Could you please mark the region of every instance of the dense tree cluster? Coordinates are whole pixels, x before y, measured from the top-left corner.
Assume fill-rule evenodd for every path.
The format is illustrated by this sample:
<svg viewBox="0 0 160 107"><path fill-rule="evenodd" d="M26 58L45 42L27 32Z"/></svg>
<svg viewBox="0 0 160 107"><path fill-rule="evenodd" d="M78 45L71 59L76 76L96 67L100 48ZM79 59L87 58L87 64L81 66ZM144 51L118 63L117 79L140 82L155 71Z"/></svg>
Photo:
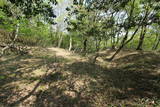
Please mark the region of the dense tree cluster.
<svg viewBox="0 0 160 107"><path fill-rule="evenodd" d="M145 36L152 36L151 39L155 38L155 36L152 31L155 31L154 26L158 27L160 24L160 2L156 0L120 0L122 1L116 0L92 0L90 1L75 1L75 7L73 10L72 14L73 14L77 15L75 19L70 20L69 29L70 32L77 31L83 36L87 38L89 37L93 37L99 38L100 42L107 41L105 40L110 40L111 42L112 48L115 49L115 46L119 46L116 52L111 58L112 60L116 54L125 46L130 43L133 39L137 39L139 38L136 49L138 50L142 50L144 42ZM159 39L157 39L153 42L154 46L154 50L158 48L157 42L159 45ZM99 43L99 47L101 47L101 43ZM84 23L86 21L89 23Z"/></svg>

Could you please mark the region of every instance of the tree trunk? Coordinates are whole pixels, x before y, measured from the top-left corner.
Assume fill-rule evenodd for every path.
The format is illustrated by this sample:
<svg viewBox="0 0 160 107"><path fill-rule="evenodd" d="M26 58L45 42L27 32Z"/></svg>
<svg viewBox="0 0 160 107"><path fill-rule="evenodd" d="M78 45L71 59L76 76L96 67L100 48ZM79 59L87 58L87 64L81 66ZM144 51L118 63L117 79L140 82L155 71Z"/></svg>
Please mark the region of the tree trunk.
<svg viewBox="0 0 160 107"><path fill-rule="evenodd" d="M111 49L115 50L115 39L112 35L111 38L111 46L112 44Z"/></svg>
<svg viewBox="0 0 160 107"><path fill-rule="evenodd" d="M152 50L156 50L157 49L160 42L160 37L157 33L156 36L156 38L154 42L154 44L152 48Z"/></svg>
<svg viewBox="0 0 160 107"><path fill-rule="evenodd" d="M98 52L100 48L100 46L101 40L96 38L96 51Z"/></svg>
<svg viewBox="0 0 160 107"><path fill-rule="evenodd" d="M142 29L139 40L139 43L136 50L142 50L142 46L143 46L144 39L146 32L146 26L144 27L142 27Z"/></svg>
<svg viewBox="0 0 160 107"><path fill-rule="evenodd" d="M109 61L112 61L116 55L121 51L121 49L127 44L134 38L135 35L138 31L139 30L140 26L137 27L137 28L132 35L129 40L126 39L128 38L128 33L129 31L126 32L125 37L123 39L120 47L118 49L113 55L111 58L109 58ZM127 41L126 41L127 40Z"/></svg>
<svg viewBox="0 0 160 107"><path fill-rule="evenodd" d="M72 45L73 39L72 41L72 36L70 34L70 40L69 51L73 50L72 49Z"/></svg>
<svg viewBox="0 0 160 107"><path fill-rule="evenodd" d="M108 47L107 48L108 44L108 40L107 39L104 43L105 48L107 49Z"/></svg>
<svg viewBox="0 0 160 107"><path fill-rule="evenodd" d="M124 46L125 44L124 43L122 44L121 45L118 49L109 60L112 61L114 58L121 50Z"/></svg>
<svg viewBox="0 0 160 107"><path fill-rule="evenodd" d="M119 35L118 33L116 40L116 45L118 45L119 41Z"/></svg>
<svg viewBox="0 0 160 107"><path fill-rule="evenodd" d="M58 48L60 48L63 40L63 37L62 32L59 36Z"/></svg>
<svg viewBox="0 0 160 107"><path fill-rule="evenodd" d="M87 48L87 40L86 38L83 42L83 52L85 52Z"/></svg>
<svg viewBox="0 0 160 107"><path fill-rule="evenodd" d="M157 43L158 44L156 44L154 49L156 50L158 48L160 41L160 36L159 39Z"/></svg>
<svg viewBox="0 0 160 107"><path fill-rule="evenodd" d="M53 29L51 24L50 27L50 37L52 45L54 46L54 36L56 35L53 35Z"/></svg>
<svg viewBox="0 0 160 107"><path fill-rule="evenodd" d="M155 43L152 49L152 50L156 50L158 48L160 41L160 35L157 35L155 41Z"/></svg>

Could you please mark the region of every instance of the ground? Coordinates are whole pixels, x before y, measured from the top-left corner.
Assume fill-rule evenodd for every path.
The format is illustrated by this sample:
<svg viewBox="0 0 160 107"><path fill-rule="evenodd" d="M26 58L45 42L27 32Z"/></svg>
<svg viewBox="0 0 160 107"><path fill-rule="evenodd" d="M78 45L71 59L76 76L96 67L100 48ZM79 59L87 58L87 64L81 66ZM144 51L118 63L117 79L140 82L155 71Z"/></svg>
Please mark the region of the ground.
<svg viewBox="0 0 160 107"><path fill-rule="evenodd" d="M91 63L88 57L83 57L77 54L68 51L63 49L55 48L32 48L27 55L19 56L21 55L7 55L0 58L0 106L8 107L12 106L21 107L123 107L160 107L160 53L156 52L149 52L129 51L125 50L120 53L112 62L108 62L106 59L114 52L109 50L101 52L95 64Z"/></svg>

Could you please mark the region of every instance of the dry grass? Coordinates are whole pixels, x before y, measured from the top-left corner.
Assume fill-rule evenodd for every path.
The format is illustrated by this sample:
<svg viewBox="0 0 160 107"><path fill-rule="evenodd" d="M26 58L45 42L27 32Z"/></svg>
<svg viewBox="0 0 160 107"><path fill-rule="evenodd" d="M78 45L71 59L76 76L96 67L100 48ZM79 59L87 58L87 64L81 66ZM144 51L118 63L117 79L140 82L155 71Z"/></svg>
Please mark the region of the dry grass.
<svg viewBox="0 0 160 107"><path fill-rule="evenodd" d="M105 59L114 52L102 52L102 56L98 58L98 60L95 65L87 61L87 58L74 54L62 49L54 48L45 49L41 48L33 48L30 52L30 54L25 56L12 55L10 56L5 56L0 59L0 100L0 105L7 107L9 106L30 107L115 107L123 106L126 107L159 107L160 105L160 64L160 54L158 53L148 52L122 51L116 59L112 62L107 62Z"/></svg>

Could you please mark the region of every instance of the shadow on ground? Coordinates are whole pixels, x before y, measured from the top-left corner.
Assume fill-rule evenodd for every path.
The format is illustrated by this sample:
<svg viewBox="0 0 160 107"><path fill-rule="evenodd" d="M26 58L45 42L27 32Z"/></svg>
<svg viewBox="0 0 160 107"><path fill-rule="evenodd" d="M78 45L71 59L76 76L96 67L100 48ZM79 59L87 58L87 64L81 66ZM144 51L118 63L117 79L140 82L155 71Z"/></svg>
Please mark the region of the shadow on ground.
<svg viewBox="0 0 160 107"><path fill-rule="evenodd" d="M92 82L91 80L89 86L90 91L89 94L93 97L90 97L90 100L92 100L92 104L95 103L95 105L100 104L96 106L108 106L108 104L124 104L132 105L139 106L136 104L142 104L144 103L150 105L155 105L157 104L153 101L156 99L160 100L160 60L160 56L159 54L151 53L136 53L138 54L127 55L116 60L111 63L117 64L116 65L116 67L111 67L107 69L97 64L94 65L87 62L76 62L72 64L67 66L66 69L77 75L88 76L85 78L91 78ZM141 101L144 100L145 98L145 101Z"/></svg>
<svg viewBox="0 0 160 107"><path fill-rule="evenodd" d="M64 58L55 56L54 55L52 56L38 55L32 54L34 55L24 55L26 56L15 55L5 56L1 57L0 62L0 105L4 105L7 106L18 104L24 101L28 98L33 95L42 82L45 77L44 75L46 75L49 68L51 68L53 72L57 70L56 66L61 62L66 61Z"/></svg>
<svg viewBox="0 0 160 107"><path fill-rule="evenodd" d="M127 55L113 61L116 67L111 67L107 68L98 64L92 64L88 62L80 61L82 62L74 62L70 64L62 63L63 58L59 58L56 62L54 57L35 57L31 56L8 58L0 63L1 66L5 66L0 68L1 75L0 80L0 96L1 104L10 105L15 105L32 107L107 107L112 105L121 106L123 105L128 106L133 106L152 105L150 106L158 105L158 100L160 100L160 72L159 74L160 55L153 53L139 53ZM28 66L22 66L27 68L21 69L23 60ZM26 89L23 89L24 86L18 84L21 83L26 82L25 85ZM31 59L35 61L27 62L26 59ZM40 67L42 71L38 71ZM16 83L17 81L17 85L11 85Z"/></svg>

